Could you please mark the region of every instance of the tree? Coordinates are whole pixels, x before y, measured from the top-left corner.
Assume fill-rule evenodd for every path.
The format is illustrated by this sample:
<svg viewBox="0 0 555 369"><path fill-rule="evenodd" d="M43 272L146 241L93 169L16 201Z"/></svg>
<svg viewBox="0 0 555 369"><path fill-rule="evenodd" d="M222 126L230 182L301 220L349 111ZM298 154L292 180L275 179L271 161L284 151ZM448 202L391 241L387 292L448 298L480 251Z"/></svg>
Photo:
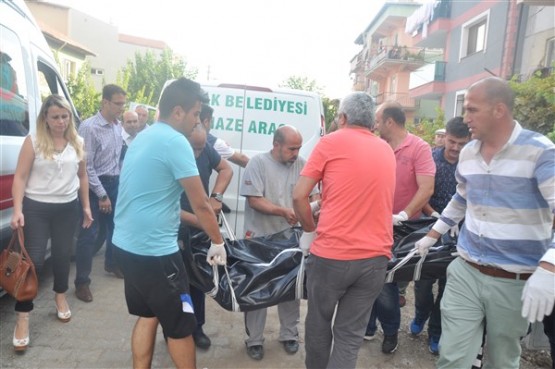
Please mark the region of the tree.
<svg viewBox="0 0 555 369"><path fill-rule="evenodd" d="M309 91L318 93L321 97L324 110L326 131L328 130L336 115L339 105L339 100L335 99L331 99L323 95L323 88L319 86L315 80L310 80L306 77L296 76L291 76L279 85L281 87L285 87L298 90Z"/></svg>
<svg viewBox="0 0 555 369"><path fill-rule="evenodd" d="M330 126L335 118L336 117L339 106L340 100L338 99L331 99L327 97L323 96L325 97L322 97L322 101L324 108L326 127L326 132L329 132L330 128Z"/></svg>
<svg viewBox="0 0 555 369"><path fill-rule="evenodd" d="M155 54L151 51L147 51L143 54L136 52L134 61L128 60L127 65L118 72L117 82L127 93L128 101L132 101L155 106L161 93L164 84L167 80L182 77L186 77L192 79L196 78L198 71L195 69L188 69L186 61L182 58L173 54L173 50L166 48L157 59Z"/></svg>
<svg viewBox="0 0 555 369"><path fill-rule="evenodd" d="M280 83L280 87L287 87L293 89L315 92L321 95L322 93L322 87L318 86L316 80L310 80L306 77L295 76L291 76L281 84Z"/></svg>
<svg viewBox="0 0 555 369"><path fill-rule="evenodd" d="M555 72L547 74L542 71L537 71L532 77L523 82L519 82L516 76L509 83L515 92L515 105L513 111L515 119L528 129L547 135L553 140L555 139L555 91L553 87L555 86Z"/></svg>
<svg viewBox="0 0 555 369"><path fill-rule="evenodd" d="M443 110L438 106L436 109L437 114L435 119L431 120L424 118L418 123L411 122L407 122L406 127L408 131L421 138L428 143L433 146L434 142L435 131L438 129L445 128L445 114Z"/></svg>
<svg viewBox="0 0 555 369"><path fill-rule="evenodd" d="M90 74L90 66L89 62L85 62L80 69L76 76L69 76L68 80L66 84L72 100L81 120L83 120L92 116L97 113L98 107L98 103L100 99L100 93L95 90Z"/></svg>

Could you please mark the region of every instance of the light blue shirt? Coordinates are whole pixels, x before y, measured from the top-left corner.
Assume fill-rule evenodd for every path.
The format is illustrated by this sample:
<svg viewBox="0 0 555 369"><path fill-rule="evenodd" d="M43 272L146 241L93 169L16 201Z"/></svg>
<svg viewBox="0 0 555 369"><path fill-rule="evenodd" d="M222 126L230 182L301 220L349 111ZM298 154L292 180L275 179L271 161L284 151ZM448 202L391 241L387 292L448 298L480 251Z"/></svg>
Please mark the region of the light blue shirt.
<svg viewBox="0 0 555 369"><path fill-rule="evenodd" d="M157 122L148 130L137 136L127 151L121 173L118 198L115 214L115 228L113 238L114 245L128 252L140 255L155 256L169 255L178 251L177 234L180 221L180 195L184 191L178 180L199 175L195 161L193 150L184 135L165 123Z"/></svg>
<svg viewBox="0 0 555 369"><path fill-rule="evenodd" d="M97 114L82 122L79 128L79 134L84 140L84 146L86 153L87 172L90 188L99 198L107 194L98 177L103 175L112 176L116 176L120 174L119 161L123 144L123 140L121 132L122 128L119 120L114 123L108 122L99 111Z"/></svg>

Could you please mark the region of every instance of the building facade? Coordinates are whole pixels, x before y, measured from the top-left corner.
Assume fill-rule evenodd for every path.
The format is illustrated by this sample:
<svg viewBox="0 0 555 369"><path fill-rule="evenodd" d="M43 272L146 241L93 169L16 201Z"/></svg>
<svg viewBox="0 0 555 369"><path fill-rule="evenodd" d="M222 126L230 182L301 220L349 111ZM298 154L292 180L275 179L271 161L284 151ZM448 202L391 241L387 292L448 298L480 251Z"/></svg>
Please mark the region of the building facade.
<svg viewBox="0 0 555 369"><path fill-rule="evenodd" d="M420 8L421 4L410 1L406 2L386 2L367 27L356 39L355 43L362 46L362 50L351 60L351 73L353 77L353 90L366 91L376 98L378 104L391 100L399 102L403 107L406 113L408 121L418 120L424 117L433 117L435 113L433 105L423 104L412 96L409 92L411 73L431 63L436 59L441 58L442 51L415 46L412 37L405 32L407 17Z"/></svg>
<svg viewBox="0 0 555 369"><path fill-rule="evenodd" d="M168 47L164 42L119 33L117 26L105 22L72 8L44 1L26 0L27 5L38 23L44 25L46 29L54 32L60 37L70 39L90 52L85 59L89 62L91 69L91 75L95 88L100 91L105 84L116 82L117 72L127 65L128 59L133 61L137 52L144 53L148 50L158 56ZM50 43L51 48L56 52L59 43ZM76 65L73 71L80 71ZM65 65L61 64L62 71Z"/></svg>
<svg viewBox="0 0 555 369"><path fill-rule="evenodd" d="M442 60L429 67L425 74L422 69L411 75L410 95L418 100L425 99L436 100L445 112L446 119L463 113L463 103L466 90L472 83L492 75L507 79L514 77L527 80L534 71L549 69L552 65L554 59L555 35L554 10L555 0L509 0L473 1L436 0L425 3L407 19L406 32L411 35L415 46L429 48L442 48L444 52Z"/></svg>

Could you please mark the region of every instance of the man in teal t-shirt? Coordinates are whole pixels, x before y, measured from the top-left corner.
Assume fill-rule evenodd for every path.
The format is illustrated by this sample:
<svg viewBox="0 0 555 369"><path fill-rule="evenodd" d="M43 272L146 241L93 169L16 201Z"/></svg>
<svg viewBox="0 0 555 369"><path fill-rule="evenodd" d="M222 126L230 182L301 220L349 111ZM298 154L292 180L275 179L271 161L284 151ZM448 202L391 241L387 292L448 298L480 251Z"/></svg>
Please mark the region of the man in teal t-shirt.
<svg viewBox="0 0 555 369"><path fill-rule="evenodd" d="M148 130L140 134L127 151L120 179L120 195L115 215L115 229L113 237L115 259L124 275L125 295L129 313L138 317L132 336L133 367L151 367L158 322L162 326L174 364L179 368L196 367L195 348L192 335L196 325L187 276L177 243L180 207L179 198L184 189L203 228L212 242L206 258L210 264L225 264L227 256L216 218L200 179L192 149L186 137L200 121L201 102L208 102L199 84L183 77L166 86L159 103L160 119Z"/></svg>

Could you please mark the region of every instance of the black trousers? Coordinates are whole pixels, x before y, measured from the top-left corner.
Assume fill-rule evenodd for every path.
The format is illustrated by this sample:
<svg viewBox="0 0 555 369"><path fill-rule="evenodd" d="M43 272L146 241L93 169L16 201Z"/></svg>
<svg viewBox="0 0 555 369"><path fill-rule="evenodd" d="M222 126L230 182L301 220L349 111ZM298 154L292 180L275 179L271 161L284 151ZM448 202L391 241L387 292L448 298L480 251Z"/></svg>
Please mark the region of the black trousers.
<svg viewBox="0 0 555 369"><path fill-rule="evenodd" d="M555 369L555 308L554 310L550 315L545 317L543 321L544 328L544 332L548 338L550 343L550 347L552 362L552 368Z"/></svg>
<svg viewBox="0 0 555 369"><path fill-rule="evenodd" d="M25 247L38 273L42 268L44 264L47 245L49 238L51 242L51 253L54 282L53 290L57 293L63 293L67 291L74 232L79 218L78 211L78 203L77 199L68 203L47 203L35 201L24 196L23 203L23 211L25 224L23 228L25 240ZM15 310L19 312L28 312L33 310L33 300L21 302L16 302Z"/></svg>

